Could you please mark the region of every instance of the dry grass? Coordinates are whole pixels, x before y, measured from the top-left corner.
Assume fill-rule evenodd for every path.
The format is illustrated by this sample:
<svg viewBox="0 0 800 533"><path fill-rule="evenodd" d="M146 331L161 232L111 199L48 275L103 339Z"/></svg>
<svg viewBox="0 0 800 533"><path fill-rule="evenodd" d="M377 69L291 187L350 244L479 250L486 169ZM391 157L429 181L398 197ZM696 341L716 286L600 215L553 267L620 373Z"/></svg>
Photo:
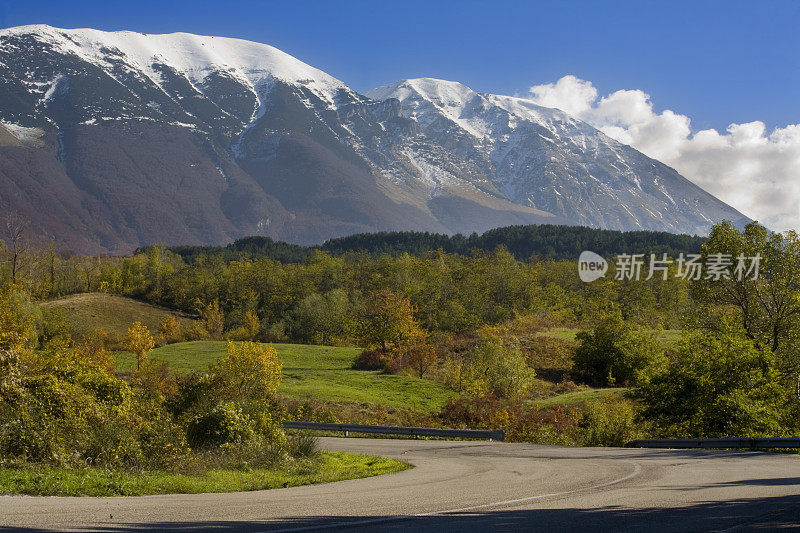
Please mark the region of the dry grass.
<svg viewBox="0 0 800 533"><path fill-rule="evenodd" d="M63 309L73 329L73 335L79 337L98 329L102 329L114 337L122 337L133 322L138 321L147 326L151 333L155 333L160 323L166 316L173 314L177 316L181 322L182 327L187 327L191 322L191 318L168 309L158 307L129 298L103 293L83 293L69 296L60 299L43 302L42 306L46 307Z"/></svg>

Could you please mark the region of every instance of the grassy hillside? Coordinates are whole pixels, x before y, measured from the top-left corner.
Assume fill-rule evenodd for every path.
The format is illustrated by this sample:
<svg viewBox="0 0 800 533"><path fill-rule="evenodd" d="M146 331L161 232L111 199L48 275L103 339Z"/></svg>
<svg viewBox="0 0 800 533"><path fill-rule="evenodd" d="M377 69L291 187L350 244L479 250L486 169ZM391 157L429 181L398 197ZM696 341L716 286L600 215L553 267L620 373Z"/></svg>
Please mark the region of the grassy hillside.
<svg viewBox="0 0 800 533"><path fill-rule="evenodd" d="M275 344L279 357L283 363L283 378L278 393L294 398L338 402L352 402L375 404L424 412L437 412L450 397L454 397L458 394L437 382L404 376L382 374L378 372L350 370L350 366L361 349L309 345ZM195 341L174 344L155 349L150 355L151 359L167 362L175 372L182 373L204 370L225 353L225 343L220 341ZM115 355L119 369L131 367L135 361L132 354L118 351Z"/></svg>
<svg viewBox="0 0 800 533"><path fill-rule="evenodd" d="M99 328L114 336L122 337L133 322L138 321L146 325L152 333L156 332L160 323L166 316L178 313L128 298L104 293L84 293L68 296L63 298L42 303L42 307L63 309L73 328L73 332L76 336L80 336ZM190 322L189 318L178 315L183 327L188 326Z"/></svg>
<svg viewBox="0 0 800 533"><path fill-rule="evenodd" d="M683 330L650 330L661 343L664 348L670 348L675 347L680 340ZM540 335L550 337L566 340L574 341L577 334L582 329L576 328L553 328L549 330L541 332Z"/></svg>

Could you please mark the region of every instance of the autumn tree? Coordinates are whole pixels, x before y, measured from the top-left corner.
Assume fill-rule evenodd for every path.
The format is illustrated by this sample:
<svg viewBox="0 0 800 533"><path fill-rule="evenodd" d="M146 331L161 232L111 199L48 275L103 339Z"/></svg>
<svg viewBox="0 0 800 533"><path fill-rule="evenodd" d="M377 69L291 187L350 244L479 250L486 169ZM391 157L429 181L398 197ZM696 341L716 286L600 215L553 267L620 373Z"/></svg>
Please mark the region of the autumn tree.
<svg viewBox="0 0 800 533"><path fill-rule="evenodd" d="M14 286L0 289L0 392L13 381L18 383L19 371L24 354L32 352L31 348L36 341L36 309L25 292Z"/></svg>
<svg viewBox="0 0 800 533"><path fill-rule="evenodd" d="M251 342L244 342L238 343L228 342L226 348L226 355L212 367L212 373L221 377L230 391L236 396L257 399L265 399L273 396L276 392L281 379L282 365L274 348L270 345Z"/></svg>
<svg viewBox="0 0 800 533"><path fill-rule="evenodd" d="M108 337L108 333L101 329L95 329L84 337L80 342L75 345L74 351L78 359L87 361L106 371L112 375L114 371L114 360L112 354L106 349L106 341Z"/></svg>
<svg viewBox="0 0 800 533"><path fill-rule="evenodd" d="M147 355L153 348L155 344L154 340L146 326L137 321L127 330L125 338L125 346L127 350L135 354L137 359L137 370L140 370L142 365L146 362Z"/></svg>
<svg viewBox="0 0 800 533"><path fill-rule="evenodd" d="M211 338L217 340L222 338L222 336L224 325L224 315L217 300L216 300L201 307L200 312L200 320L204 328L208 333Z"/></svg>
<svg viewBox="0 0 800 533"><path fill-rule="evenodd" d="M37 311L35 306L31 301L27 293L18 287L12 286L0 290L0 349L16 352L33 347L37 338L36 322L37 318Z"/></svg>
<svg viewBox="0 0 800 533"><path fill-rule="evenodd" d="M405 356L408 366L413 369L419 378L421 379L436 362L437 358L436 349L423 339L410 345L405 352Z"/></svg>
<svg viewBox="0 0 800 533"><path fill-rule="evenodd" d="M261 327L261 323L257 315L252 311L247 311L244 315L242 319L242 326L246 335L247 339L254 341L259 332Z"/></svg>
<svg viewBox="0 0 800 533"><path fill-rule="evenodd" d="M166 344L177 342L180 338L181 332L181 324L177 317L173 315L167 315L161 322L159 326L158 337L160 341Z"/></svg>
<svg viewBox="0 0 800 533"><path fill-rule="evenodd" d="M2 220L2 237L5 242L9 257L8 261L11 267L11 283L16 285L20 266L29 248L28 232L30 225L30 220L15 211L11 211L5 215Z"/></svg>
<svg viewBox="0 0 800 533"><path fill-rule="evenodd" d="M378 346L381 350L386 351L411 340L420 328L414 317L414 308L409 298L389 290L381 290L370 293L360 316L359 332L362 341L369 346Z"/></svg>

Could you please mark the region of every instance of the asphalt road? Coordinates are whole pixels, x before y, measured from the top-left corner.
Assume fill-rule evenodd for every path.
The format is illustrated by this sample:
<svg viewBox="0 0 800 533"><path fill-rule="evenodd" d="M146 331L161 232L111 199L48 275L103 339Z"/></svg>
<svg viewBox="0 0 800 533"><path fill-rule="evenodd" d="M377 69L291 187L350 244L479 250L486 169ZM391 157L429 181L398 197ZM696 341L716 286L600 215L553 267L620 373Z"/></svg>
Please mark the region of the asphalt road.
<svg viewBox="0 0 800 533"><path fill-rule="evenodd" d="M254 531L296 531L337 528L359 531L523 531L745 531L800 530L800 455L720 451L687 451L601 448L569 448L505 443L325 438L321 445L328 450L357 452L399 458L417 466L413 469L385 476L320 485L246 493L99 498L25 497L0 496L0 530L161 531L175 530Z"/></svg>

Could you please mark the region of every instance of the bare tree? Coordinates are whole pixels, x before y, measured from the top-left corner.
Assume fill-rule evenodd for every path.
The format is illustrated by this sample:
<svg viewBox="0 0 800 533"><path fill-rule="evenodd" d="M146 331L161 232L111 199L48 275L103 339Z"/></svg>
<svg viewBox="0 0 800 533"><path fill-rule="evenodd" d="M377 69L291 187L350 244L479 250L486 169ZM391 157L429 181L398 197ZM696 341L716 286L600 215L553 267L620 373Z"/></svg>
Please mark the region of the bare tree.
<svg viewBox="0 0 800 533"><path fill-rule="evenodd" d="M2 226L0 228L3 232L2 236L5 242L9 252L9 261L11 265L11 277L12 283L16 283L18 274L23 258L29 247L28 230L30 226L30 220L26 217L15 211L9 211L2 218Z"/></svg>

